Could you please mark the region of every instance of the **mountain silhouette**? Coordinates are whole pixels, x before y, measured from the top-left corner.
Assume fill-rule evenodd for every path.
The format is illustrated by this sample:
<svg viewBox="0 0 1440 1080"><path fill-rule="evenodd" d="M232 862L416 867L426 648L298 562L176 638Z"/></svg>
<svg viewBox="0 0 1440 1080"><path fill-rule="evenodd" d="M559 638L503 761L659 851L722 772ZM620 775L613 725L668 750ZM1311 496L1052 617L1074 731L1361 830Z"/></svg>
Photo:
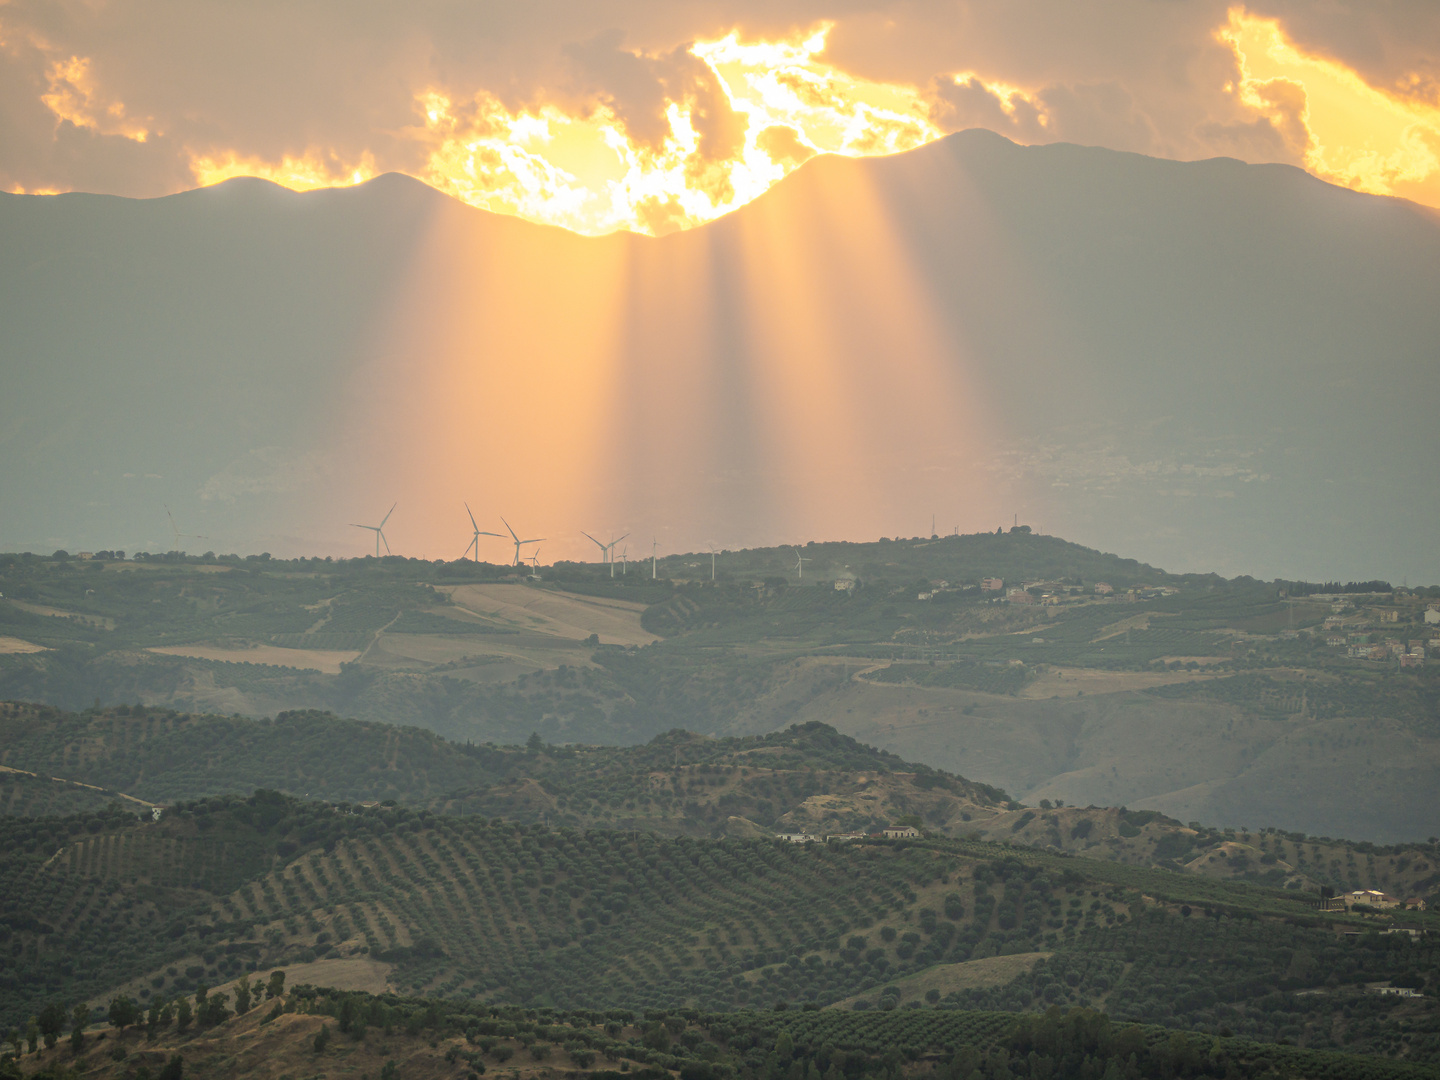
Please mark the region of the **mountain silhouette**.
<svg viewBox="0 0 1440 1080"><path fill-rule="evenodd" d="M386 536L397 553L455 558L471 536L462 498L498 533L501 512L525 535L554 537L540 558L589 557L581 527L656 536L669 550L924 533L1022 524L1179 571L1440 582L1433 452L1440 224L1419 206L1329 186L1296 169L1223 159L1182 163L1071 145L1021 147L987 131L967 131L891 159L816 158L753 203L704 227L658 239L627 234L592 239L467 207L409 178L391 174L354 188L298 194L252 179L148 201L82 194L0 197L0 454L0 549L109 548L364 554L368 535L349 527L400 503ZM506 562L506 543L481 554Z"/></svg>

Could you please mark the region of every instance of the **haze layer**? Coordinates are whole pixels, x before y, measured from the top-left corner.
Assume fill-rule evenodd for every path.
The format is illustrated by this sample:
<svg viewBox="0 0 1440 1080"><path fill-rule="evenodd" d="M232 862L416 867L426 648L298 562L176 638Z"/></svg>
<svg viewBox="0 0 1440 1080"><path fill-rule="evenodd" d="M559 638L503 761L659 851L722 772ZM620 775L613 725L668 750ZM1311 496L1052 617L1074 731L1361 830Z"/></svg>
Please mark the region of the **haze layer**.
<svg viewBox="0 0 1440 1080"><path fill-rule="evenodd" d="M376 521L398 499L386 537L398 553L455 558L469 537L462 499L496 532L501 512L527 536L549 536L541 561L586 554L578 529L630 532L674 550L828 537L902 535L992 529L1012 520L1176 569L1318 577L1440 579L1432 537L1440 520L1427 436L1431 416L1440 226L1414 205L1334 188L1291 168L1221 160L1183 164L1065 145L1025 148L976 130L885 159L817 158L748 206L709 225L657 239L626 234L589 238L475 210L401 176L353 189L298 195L252 180L145 202L87 195L0 197L0 321L7 327L0 381L0 444L6 457L0 548L173 547L164 507L174 511L189 550L360 553L372 539L347 523Z"/></svg>

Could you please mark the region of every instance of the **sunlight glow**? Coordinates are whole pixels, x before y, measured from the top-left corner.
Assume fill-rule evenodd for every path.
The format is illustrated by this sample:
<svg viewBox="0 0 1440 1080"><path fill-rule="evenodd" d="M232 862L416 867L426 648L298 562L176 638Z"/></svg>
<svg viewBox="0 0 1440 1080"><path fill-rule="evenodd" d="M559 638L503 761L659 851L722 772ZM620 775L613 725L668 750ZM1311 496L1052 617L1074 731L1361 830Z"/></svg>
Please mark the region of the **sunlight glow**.
<svg viewBox="0 0 1440 1080"><path fill-rule="evenodd" d="M717 41L697 42L691 50L710 70L744 131L718 154L700 133L707 120L694 96L666 102L667 134L654 146L633 137L611 107L602 106L587 115L571 115L552 105L530 112L511 112L485 92L460 102L435 89L416 97L431 154L420 178L470 204L591 235L625 230L658 235L704 223L751 201L817 152L859 156L890 154L922 145L941 134L927 119L925 105L916 89L855 79L820 60L828 27L795 41L743 43L736 33Z"/></svg>
<svg viewBox="0 0 1440 1080"><path fill-rule="evenodd" d="M1228 88L1245 107L1267 118L1301 151L1307 169L1323 179L1374 194L1401 195L1432 205L1440 205L1440 109L1426 102L1407 99L1369 85L1359 74L1334 59L1306 54L1290 40L1277 20L1257 17L1238 7L1229 11L1229 23L1216 35L1233 50L1242 77L1237 85Z"/></svg>
<svg viewBox="0 0 1440 1080"><path fill-rule="evenodd" d="M285 155L279 163L267 162L258 157L241 157L233 153L214 157L194 157L191 162L191 170L200 186L210 186L235 177L258 177L297 191L304 191L359 184L375 177L377 173L373 157L366 152L358 162L342 163L334 155L311 150L301 157Z"/></svg>

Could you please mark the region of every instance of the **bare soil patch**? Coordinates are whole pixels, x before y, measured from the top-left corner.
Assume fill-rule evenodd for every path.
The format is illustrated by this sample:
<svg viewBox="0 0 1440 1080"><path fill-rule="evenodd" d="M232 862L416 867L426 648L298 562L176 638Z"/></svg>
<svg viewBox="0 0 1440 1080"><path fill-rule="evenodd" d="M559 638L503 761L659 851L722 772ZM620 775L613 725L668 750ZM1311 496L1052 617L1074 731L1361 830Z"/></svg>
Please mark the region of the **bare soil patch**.
<svg viewBox="0 0 1440 1080"><path fill-rule="evenodd" d="M18 638L6 636L0 636L0 654L24 654L48 651L46 648Z"/></svg>
<svg viewBox="0 0 1440 1080"><path fill-rule="evenodd" d="M69 610L7 598L8 602L21 610L34 614L48 617L73 618L88 624L108 630L113 630L115 625L113 619L107 617Z"/></svg>
<svg viewBox="0 0 1440 1080"><path fill-rule="evenodd" d="M285 985L287 989L306 984L344 990L380 994L386 991L391 965L368 957L320 959L310 963L286 965L271 967L250 976L252 988L258 980L263 986L272 971L283 970L286 976ZM235 980L219 988L228 992L234 991Z"/></svg>
<svg viewBox="0 0 1440 1080"><path fill-rule="evenodd" d="M938 965L886 984L894 986L901 990L901 1002L923 999L924 994L931 989L939 990L941 997L955 991L993 986L1005 985L1020 975L1029 972L1039 961L1054 955L1048 951L1022 954L995 956L953 964ZM828 1007L846 1009L852 1008L855 1000L866 999L874 1001L878 991L868 991L842 1000Z"/></svg>
<svg viewBox="0 0 1440 1080"><path fill-rule="evenodd" d="M1051 666L1027 683L1017 696L1026 699L1046 699L1058 696L1096 695L1144 690L1153 687L1213 678L1214 674L1198 671L1110 671L1099 669Z"/></svg>
<svg viewBox="0 0 1440 1080"><path fill-rule="evenodd" d="M451 664L464 667L469 660L478 670L473 677L478 681L497 681L497 672L508 672L508 678L566 663L575 666L590 666L591 649L573 638L558 638L535 633L508 635L470 635L454 638L438 635L384 633L366 655L365 664L383 667L418 667Z"/></svg>
<svg viewBox="0 0 1440 1080"><path fill-rule="evenodd" d="M158 654L228 662L235 662L313 670L328 674L339 674L341 664L355 660L361 653L354 651L292 649L278 646L258 644L250 647L239 648L203 645L166 646L152 648L146 651Z"/></svg>

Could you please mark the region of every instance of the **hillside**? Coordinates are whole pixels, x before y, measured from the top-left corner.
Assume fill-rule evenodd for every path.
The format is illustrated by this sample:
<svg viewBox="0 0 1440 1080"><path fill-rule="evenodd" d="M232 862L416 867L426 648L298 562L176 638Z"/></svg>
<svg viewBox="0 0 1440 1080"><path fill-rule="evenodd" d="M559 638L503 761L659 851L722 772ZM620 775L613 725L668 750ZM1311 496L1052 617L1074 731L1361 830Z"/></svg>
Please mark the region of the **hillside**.
<svg viewBox="0 0 1440 1080"><path fill-rule="evenodd" d="M840 1013L811 1011L701 1013L693 1010L578 1012L477 1007L293 986L234 1015L179 1032L175 1020L81 1036L81 1046L39 1051L20 1062L19 1076L71 1067L103 1080L178 1069L196 1080L294 1075L312 1069L422 1078L477 1076L496 1068L523 1080L579 1077L707 1080L717 1077L821 1076L1000 1080L1008 1076L1082 1075L1083 1068L1117 1071L1127 1065L1135 1080L1186 1080L1197 1075L1223 1075L1241 1080L1272 1075L1322 1075L1339 1080L1410 1080L1431 1075L1425 1067L1351 1054L1312 1051L1230 1037L1179 1034L1151 1026L1121 1025L1087 1009L1071 1009L1018 1023L1007 1014L954 1011Z"/></svg>
<svg viewBox="0 0 1440 1080"><path fill-rule="evenodd" d="M418 729L341 719L330 714L295 712L264 720L182 714L138 706L71 714L43 707L0 702L0 765L65 776L61 782L93 784L95 796L107 802L117 797L168 802L272 787L297 796L353 801L396 800L453 814L496 813L521 820L677 834L710 835L725 833L729 817L784 826L798 810L809 821L821 804L833 808L819 817L837 831L882 825L899 816L917 813L959 829L970 811L986 817L1009 803L1003 792L885 754L817 723L763 736L712 739L675 730L637 747L547 746L536 736L528 746L460 745ZM45 804L26 802L10 812L36 814Z"/></svg>
<svg viewBox="0 0 1440 1080"><path fill-rule="evenodd" d="M962 1008L1037 1009L1054 1003L1101 1006L1117 1019L1233 1032L1268 1040L1440 1060L1440 1018L1433 998L1375 997L1365 987L1378 981L1431 988L1437 972L1434 939L1371 933L1397 924L1391 915L1321 914L1296 893L976 841L866 842L800 845L764 840L665 838L641 832L553 830L483 817L446 817L400 808L305 803L262 792L246 800L216 799L170 807L158 823L121 815L8 822L3 847L3 921L10 948L0 992L0 1022L13 1022L53 997L106 999L119 989L146 1003L278 966L326 960L380 962L389 987L405 992L550 1007L728 1009L783 1000L823 1004L860 995L873 1006L905 994L898 984L913 973L1002 954L1047 953L1046 963L1010 972L999 984L959 980L940 1003ZM1197 995L1186 974L1199 968L1211 993ZM1437 916L1407 914L1400 923L1428 928Z"/></svg>
<svg viewBox="0 0 1440 1080"><path fill-rule="evenodd" d="M917 822L933 835L1001 841L1140 866L1151 866L1304 891L1375 888L1404 897L1440 895L1440 861L1432 842L1384 847L1263 828L1251 831L1188 825L1153 811L1067 806L1023 807L998 790L876 750L815 722L762 736L708 738L676 730L634 747L551 746L536 738L524 746L454 744L421 730L347 720L323 713L284 713L272 721L184 714L126 706L71 715L35 706L0 704L0 767L38 773L0 772L12 793L2 811L17 816L46 816L125 803L134 811L159 803L267 789L335 801L394 802L451 816L500 816L519 823L703 838L760 838L788 832L820 836L873 829L902 820Z"/></svg>
<svg viewBox="0 0 1440 1080"><path fill-rule="evenodd" d="M593 556L581 529L629 532L632 563L653 552L777 546L819 536L853 538L992 530L1015 520L1169 569L1291 576L1439 580L1433 472L1411 444L1428 423L1440 227L1417 207L1324 184L1295 169L1222 159L1182 163L1071 145L1020 147L986 131L966 131L891 158L816 157L754 202L706 226L658 239L627 235L587 238L475 210L395 174L353 188L297 194L251 179L154 200L0 194L0 316L12 360L0 373L0 447L9 463L0 547L363 555L374 537L348 526L401 502L386 536L396 552L453 559L470 537L465 500L499 533L498 514L546 540L545 561ZM509 543L483 537L487 558L509 559ZM165 423L134 423L165 401Z"/></svg>
<svg viewBox="0 0 1440 1080"><path fill-rule="evenodd" d="M1423 619L1438 590L1176 576L1046 536L1014 533L807 547L810 573L787 581L774 573L775 550L721 553L714 583L686 557L673 557L659 580L562 563L531 582L500 566L398 559L337 561L206 559L0 557L0 695L76 709L138 702L187 712L261 717L315 710L428 730L463 743L521 744L536 732L546 744L641 744L677 727L705 735L754 735L818 721L893 753L1006 791L1020 799L1141 808L1215 827L1261 827L1382 842L1413 841L1440 833L1432 792L1440 780L1440 670L1414 662L1440 646ZM999 575L1022 595L983 593L982 578ZM271 775L254 782L303 794L311 789ZM178 790L193 796L219 790L212 784ZM121 779L86 781L130 791ZM61 764L34 766L67 777ZM437 780L436 795L460 780Z"/></svg>

